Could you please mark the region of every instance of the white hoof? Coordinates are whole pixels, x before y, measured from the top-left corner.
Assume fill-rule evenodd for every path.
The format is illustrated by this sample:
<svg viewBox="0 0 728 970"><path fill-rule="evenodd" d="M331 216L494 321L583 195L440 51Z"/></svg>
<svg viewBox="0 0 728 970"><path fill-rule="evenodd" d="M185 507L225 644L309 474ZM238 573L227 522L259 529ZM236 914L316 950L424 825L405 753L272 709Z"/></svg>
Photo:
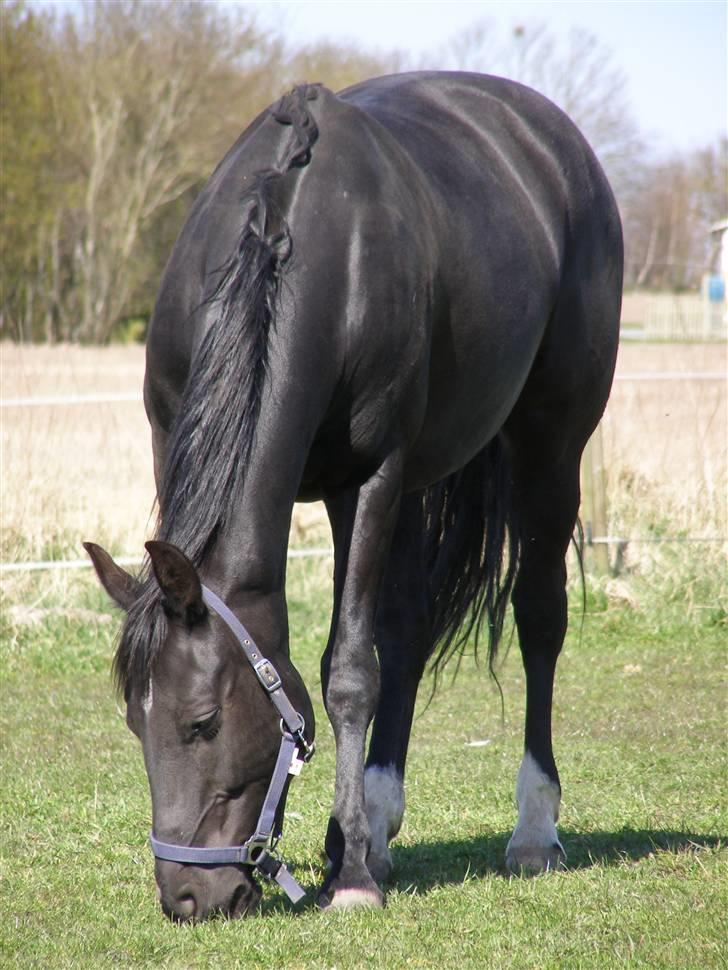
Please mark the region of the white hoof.
<svg viewBox="0 0 728 970"><path fill-rule="evenodd" d="M510 841L506 853L506 866L514 875L528 875L557 870L566 868L566 854L560 843L556 841L550 848L537 845L513 845Z"/></svg>
<svg viewBox="0 0 728 970"><path fill-rule="evenodd" d="M368 890L351 888L337 890L330 899L322 904L323 909L343 909L382 908L384 904L382 893Z"/></svg>

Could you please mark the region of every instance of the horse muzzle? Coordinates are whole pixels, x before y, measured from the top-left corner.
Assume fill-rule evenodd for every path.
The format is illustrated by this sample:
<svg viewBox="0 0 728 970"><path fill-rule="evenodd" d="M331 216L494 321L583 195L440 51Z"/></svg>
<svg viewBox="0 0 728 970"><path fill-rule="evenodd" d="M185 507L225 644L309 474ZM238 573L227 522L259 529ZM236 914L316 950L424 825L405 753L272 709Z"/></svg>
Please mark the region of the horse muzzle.
<svg viewBox="0 0 728 970"><path fill-rule="evenodd" d="M156 869L158 898L164 914L175 923L192 922L201 922L216 916L231 919L240 918L257 910L261 896L261 890L248 869L241 867L197 867L172 865L158 861Z"/></svg>

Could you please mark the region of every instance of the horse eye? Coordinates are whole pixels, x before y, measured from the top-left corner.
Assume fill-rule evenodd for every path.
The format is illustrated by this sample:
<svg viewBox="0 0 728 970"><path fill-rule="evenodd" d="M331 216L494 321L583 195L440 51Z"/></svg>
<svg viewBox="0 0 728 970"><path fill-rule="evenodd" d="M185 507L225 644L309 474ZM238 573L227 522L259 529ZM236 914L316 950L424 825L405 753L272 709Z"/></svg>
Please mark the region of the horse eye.
<svg viewBox="0 0 728 970"><path fill-rule="evenodd" d="M202 737L206 740L212 740L218 733L220 728L219 721L219 709L215 709L214 711L193 723L190 731L192 738Z"/></svg>

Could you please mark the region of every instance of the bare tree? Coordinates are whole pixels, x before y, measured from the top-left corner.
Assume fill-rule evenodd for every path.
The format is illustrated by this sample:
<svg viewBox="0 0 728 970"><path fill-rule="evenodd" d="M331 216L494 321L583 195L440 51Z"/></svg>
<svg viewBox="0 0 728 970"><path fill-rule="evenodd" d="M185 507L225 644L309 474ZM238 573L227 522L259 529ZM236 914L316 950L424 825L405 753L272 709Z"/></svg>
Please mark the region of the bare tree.
<svg viewBox="0 0 728 970"><path fill-rule="evenodd" d="M279 50L262 39L248 18L237 16L234 22L207 5L180 1L150 4L102 0L86 7L84 21L66 20L64 46L73 67L66 76L66 112L70 103L76 124L74 154L84 187L75 218L77 234L72 255L78 294L77 321L68 336L103 341L127 304L133 281L131 265L140 236L157 212L205 175L229 138L230 105L237 103L240 115L250 114L269 97L266 69Z"/></svg>
<svg viewBox="0 0 728 970"><path fill-rule="evenodd" d="M355 47L335 45L328 42L322 42L298 49L289 53L282 67L281 79L286 87L304 80L323 83L332 90L337 91L371 77L400 70L404 63L404 55L394 50L386 55L372 55Z"/></svg>
<svg viewBox="0 0 728 970"><path fill-rule="evenodd" d="M297 80L321 80L336 89L396 66L395 58L387 60L321 43L302 50L287 50L279 36L261 32L249 7L184 0L91 0L65 16L30 8L20 0L3 0L0 45L0 79L4 88L1 122L16 146L11 159L6 150L1 171L4 219L0 243L5 272L0 293L0 322L17 337L105 341L121 318L133 310L147 317L162 268L190 201L221 156L255 114Z"/></svg>
<svg viewBox="0 0 728 970"><path fill-rule="evenodd" d="M558 38L544 25L518 25L504 36L486 19L452 38L442 50L422 60L421 67L435 61L458 69L479 71L504 76L531 86L558 104L583 131L604 166L617 193L632 180L635 161L639 158L642 148L636 124L632 119L625 76L614 63L612 52L587 31L575 28L564 38Z"/></svg>
<svg viewBox="0 0 728 970"><path fill-rule="evenodd" d="M710 225L728 215L728 142L722 140L717 145L666 159L643 164L638 182L621 200L626 242L626 285L676 289L697 288L711 261Z"/></svg>

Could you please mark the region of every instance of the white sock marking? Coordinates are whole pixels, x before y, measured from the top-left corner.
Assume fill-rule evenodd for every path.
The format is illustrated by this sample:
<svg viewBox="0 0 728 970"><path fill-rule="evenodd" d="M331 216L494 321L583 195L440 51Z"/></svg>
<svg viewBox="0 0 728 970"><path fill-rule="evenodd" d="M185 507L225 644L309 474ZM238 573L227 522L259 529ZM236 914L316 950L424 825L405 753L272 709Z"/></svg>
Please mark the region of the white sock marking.
<svg viewBox="0 0 728 970"><path fill-rule="evenodd" d="M391 859L388 843L399 832L405 808L405 800L403 780L392 764L386 767L372 766L366 769L364 778L366 810L371 833L370 868L375 867L385 876L384 870L391 869Z"/></svg>
<svg viewBox="0 0 728 970"><path fill-rule="evenodd" d="M547 868L555 846L561 848L556 827L559 815L560 793L558 786L543 772L530 752L526 750L518 774L516 792L519 811L519 818L506 850L508 864L528 866L536 868Z"/></svg>

